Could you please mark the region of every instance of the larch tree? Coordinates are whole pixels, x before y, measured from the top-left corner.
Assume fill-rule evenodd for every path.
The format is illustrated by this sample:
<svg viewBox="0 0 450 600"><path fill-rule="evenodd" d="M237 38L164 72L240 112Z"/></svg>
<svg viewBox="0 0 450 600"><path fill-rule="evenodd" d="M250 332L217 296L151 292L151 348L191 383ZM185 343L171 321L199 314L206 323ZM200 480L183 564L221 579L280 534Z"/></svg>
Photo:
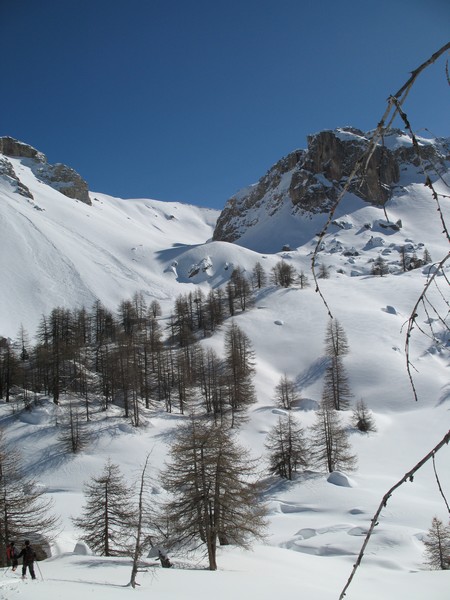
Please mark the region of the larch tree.
<svg viewBox="0 0 450 600"><path fill-rule="evenodd" d="M260 289L266 285L267 281L267 276L263 267L259 261L255 265L252 272L252 282L254 288Z"/></svg>
<svg viewBox="0 0 450 600"><path fill-rule="evenodd" d="M350 471L356 469L356 457L352 454L348 435L345 428L342 423L339 413L334 409L326 399L323 399L316 414L316 420L312 427L312 436L310 448L312 463L319 469L325 469L330 473L337 470Z"/></svg>
<svg viewBox="0 0 450 600"><path fill-rule="evenodd" d="M275 389L275 400L278 406L285 409L290 410L293 406L293 405L299 401L300 397L299 393L297 391L294 381L288 378L285 373L281 378Z"/></svg>
<svg viewBox="0 0 450 600"><path fill-rule="evenodd" d="M372 275L383 277L385 275L389 273L389 268L387 263L385 259L380 255L374 260L374 261L372 265L371 272Z"/></svg>
<svg viewBox="0 0 450 600"><path fill-rule="evenodd" d="M4 397L6 402L10 402L10 387L18 380L19 370L19 360L14 350L13 345L10 341L5 338L0 338L0 398Z"/></svg>
<svg viewBox="0 0 450 600"><path fill-rule="evenodd" d="M133 541L132 548L132 568L130 582L129 586L136 588L136 577L139 570L139 562L146 548L152 547L152 526L155 520L155 513L149 500L151 482L148 474L149 460L150 456L148 453L140 474L137 489L137 496L130 505L130 533Z"/></svg>
<svg viewBox="0 0 450 600"><path fill-rule="evenodd" d="M279 418L277 423L269 432L267 436L265 446L268 450L269 454L269 464L270 472L288 480L292 480L294 475L300 468L307 469L309 450L302 426L296 420L290 412L287 416Z"/></svg>
<svg viewBox="0 0 450 600"><path fill-rule="evenodd" d="M450 523L446 526L441 520L434 516L427 537L424 542L425 546L426 563L432 570L450 570Z"/></svg>
<svg viewBox="0 0 450 600"><path fill-rule="evenodd" d="M325 374L323 393L324 399L333 405L336 410L345 410L349 405L352 394L350 388L348 376L343 363L343 357L349 353L349 344L344 330L337 319L330 319L327 328L325 338L325 351L329 359Z"/></svg>
<svg viewBox="0 0 450 600"><path fill-rule="evenodd" d="M256 401L256 395L253 382L254 366L254 352L249 337L239 328L237 324L233 321L225 333L225 369L226 392L232 415L232 426L235 425L238 413L240 413L251 404Z"/></svg>
<svg viewBox="0 0 450 600"><path fill-rule="evenodd" d="M163 517L164 522L169 524L169 543L191 547L205 546L210 571L218 569L216 557L218 544L232 543L242 547L248 547L249 541L252 537L260 538L265 525L265 508L259 501L260 488L255 478L256 464L248 458L247 452L237 444L231 432L208 422L201 421L191 418L190 422L179 427L170 450L171 459L162 476L163 483L172 498L164 506Z"/></svg>
<svg viewBox="0 0 450 600"><path fill-rule="evenodd" d="M219 419L221 423L225 415L225 395L223 387L223 361L213 348L208 348L200 352L198 364L198 383L206 413L213 416L216 423Z"/></svg>
<svg viewBox="0 0 450 600"><path fill-rule="evenodd" d="M32 539L37 551L39 546L44 540L49 544L52 540L58 526L58 518L53 513L53 506L51 500L45 498L45 494L41 487L37 485L36 481L24 474L20 453L15 448L13 453L6 443L3 433L0 430L0 564L5 566L6 546L12 539ZM42 554L39 558L45 558Z"/></svg>
<svg viewBox="0 0 450 600"><path fill-rule="evenodd" d="M297 271L293 265L281 259L272 269L272 282L276 285L287 288L291 286L296 282L298 275Z"/></svg>
<svg viewBox="0 0 450 600"><path fill-rule="evenodd" d="M129 537L129 527L130 517L127 508L129 504L130 492L120 471L119 466L108 460L102 473L98 476L92 478L90 482L86 483L84 488L85 502L81 516L73 519L74 525L83 532L84 540L93 551L104 556L119 556L127 553L127 545Z"/></svg>
<svg viewBox="0 0 450 600"><path fill-rule="evenodd" d="M328 357L345 357L349 352L349 343L344 329L340 323L336 318L334 318L329 320L326 331L325 338L325 351Z"/></svg>
<svg viewBox="0 0 450 600"><path fill-rule="evenodd" d="M62 421L60 425L59 440L62 444L65 451L75 454L81 451L88 444L89 436L88 432L86 428L86 424L81 415L81 408L69 399L68 406L63 406L64 411Z"/></svg>
<svg viewBox="0 0 450 600"><path fill-rule="evenodd" d="M371 411L368 408L364 400L360 399L356 404L353 410L352 417L352 421L354 426L360 431L364 433L375 432L376 428L375 421Z"/></svg>

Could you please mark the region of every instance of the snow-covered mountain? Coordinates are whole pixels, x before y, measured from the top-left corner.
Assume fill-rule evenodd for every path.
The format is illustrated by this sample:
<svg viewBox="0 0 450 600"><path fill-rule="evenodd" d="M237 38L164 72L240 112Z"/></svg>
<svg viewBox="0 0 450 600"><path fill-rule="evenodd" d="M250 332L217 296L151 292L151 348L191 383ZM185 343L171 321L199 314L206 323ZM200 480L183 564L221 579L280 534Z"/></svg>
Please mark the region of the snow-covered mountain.
<svg viewBox="0 0 450 600"><path fill-rule="evenodd" d="M294 248L309 242L312 232L322 229L327 214L352 174L348 197L352 195L375 207L382 208L387 201L407 195L414 189L413 184L424 185L424 170L429 170L438 176L447 174L450 166L450 140L416 137L420 150L420 159L410 136L399 130L393 130L381 140L367 160L361 161L369 146L373 132L364 133L350 126L332 131L324 131L308 137L308 146L306 150L296 150L280 160L255 184L240 191L227 202L218 220L212 239L233 242L260 252L278 252L284 244ZM346 206L338 212L340 216L349 210ZM353 173L356 164L357 170Z"/></svg>
<svg viewBox="0 0 450 600"><path fill-rule="evenodd" d="M386 204L355 188L342 201L321 244L318 261L329 277L319 280L322 294L347 334L351 353L344 358L354 399L363 398L374 414L378 432L366 436L352 430L351 444L358 457L358 470L349 477L329 478L325 474L308 472L289 483L268 477L264 498L270 511L267 541L248 554L230 547L220 551L218 573L175 570L142 573L140 594L190 599L256 596L263 600L303 595L311 600L336 598L346 581L372 517L384 493L426 454L449 430L448 264L429 290L429 305L417 307L416 326L409 341L418 401L414 400L406 368L405 325L436 263L449 252L441 221L450 219L448 198L441 199L440 214L431 192L409 154L411 139L396 131L385 141L398 166L389 163L382 179L374 179L373 190L390 188ZM15 338L22 323L32 336L40 317L56 306L91 307L97 298L113 310L137 290L162 304L164 324L177 295L201 286L205 291L225 284L235 266L249 275L258 261L269 276L273 267L282 259L310 277L311 256L327 216L323 211L349 173L336 162L315 163L305 150L279 161L259 183L231 199L223 212L147 199L124 200L89 191L89 202L66 195L55 171L37 150L4 144L0 164L0 336ZM105 422L102 414L92 414L93 443L76 456L61 456L55 424L64 408L45 401L28 414L15 405L0 404L0 419L9 441L22 449L25 463L52 497L63 523L51 560L41 563L46 581L33 585L6 578L0 582L0 599L56 600L64 581L64 597L119 598L127 581L129 561L72 554L78 536L69 517L80 513L82 483L99 472L108 456L132 477L150 449L155 477L167 454L168 435L181 416L151 409L145 411L145 426L136 430L123 421L122 411L113 407ZM307 430L312 424L322 391L325 364L323 342L329 313L314 285L282 288L269 284L255 292L255 307L234 317L249 337L255 352L257 403L249 409L249 420L240 431L241 440L264 465L266 434L284 412L274 404L274 388L284 373L294 381L302 399L294 414ZM347 597L360 600L446 598L449 591L447 573L423 571L423 539L433 517L448 518L430 463L392 497L368 546L362 566ZM448 195L449 175L445 141L420 140L438 170L432 180L437 192ZM350 140L359 149L366 136L347 128L322 137L331 145ZM449 453L445 447L435 459L443 491L450 492ZM223 352L224 327L200 343ZM382 259L386 272L383 277L372 275L375 261ZM196 566L185 557L173 557L178 564ZM155 498L163 491L155 484Z"/></svg>

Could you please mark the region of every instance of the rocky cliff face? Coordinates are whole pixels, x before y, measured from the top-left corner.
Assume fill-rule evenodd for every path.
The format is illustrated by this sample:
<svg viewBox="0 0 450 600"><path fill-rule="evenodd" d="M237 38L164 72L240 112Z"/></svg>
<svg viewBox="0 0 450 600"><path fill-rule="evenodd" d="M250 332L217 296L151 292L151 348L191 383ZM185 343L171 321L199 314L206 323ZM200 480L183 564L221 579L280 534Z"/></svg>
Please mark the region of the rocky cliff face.
<svg viewBox="0 0 450 600"><path fill-rule="evenodd" d="M308 149L296 150L276 163L257 184L241 191L228 201L218 220L213 239L219 241L236 242L248 228L256 227L263 214L273 217L287 202L293 214L303 213L311 215L326 212L338 196L358 160L368 148L370 135L353 128L344 128L331 131L324 131L308 137ZM404 133L394 129L384 144L378 145L370 159L363 177L357 174L348 190L370 204L383 206L390 197L393 189L400 181L402 165L409 164L418 169L422 168L412 145L411 139ZM422 151L422 160L442 164L448 154L448 145L432 143L428 140L423 140Z"/></svg>
<svg viewBox="0 0 450 600"><path fill-rule="evenodd" d="M6 176L15 187L20 194L28 198L32 198L32 194L25 185L21 182L12 165L5 157L9 157L20 158L29 160L29 165L38 179L70 198L79 200L86 204L91 205L91 201L89 197L89 190L87 182L73 169L63 164L49 164L45 155L31 146L10 137L0 137L0 154L4 155L0 159L0 175Z"/></svg>

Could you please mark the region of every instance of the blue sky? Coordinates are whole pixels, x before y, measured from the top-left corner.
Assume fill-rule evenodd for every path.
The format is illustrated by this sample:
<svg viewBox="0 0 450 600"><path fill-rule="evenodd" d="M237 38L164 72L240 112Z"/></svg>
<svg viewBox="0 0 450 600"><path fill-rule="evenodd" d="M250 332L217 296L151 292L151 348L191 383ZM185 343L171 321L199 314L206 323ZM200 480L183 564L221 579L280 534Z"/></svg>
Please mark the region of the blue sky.
<svg viewBox="0 0 450 600"><path fill-rule="evenodd" d="M0 135L13 135L46 153L50 162L63 162L75 168L88 182L91 190L123 197L149 197L219 208L239 189L258 180L275 161L297 148L305 148L307 134L348 124L366 130L374 128L384 112L388 95L397 91L413 70L450 39L450 2L446 0L226 0L0 0L0 36L2 52L0 107ZM424 73L404 107L416 131L428 128L433 135L450 136L450 90L445 77L445 58Z"/></svg>

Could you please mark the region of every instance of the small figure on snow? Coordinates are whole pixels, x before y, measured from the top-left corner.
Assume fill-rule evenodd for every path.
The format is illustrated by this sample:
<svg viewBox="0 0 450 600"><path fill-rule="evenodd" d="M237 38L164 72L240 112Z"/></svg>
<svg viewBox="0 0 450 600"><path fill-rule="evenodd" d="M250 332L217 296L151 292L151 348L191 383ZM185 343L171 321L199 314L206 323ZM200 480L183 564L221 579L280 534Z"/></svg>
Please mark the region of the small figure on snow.
<svg viewBox="0 0 450 600"><path fill-rule="evenodd" d="M158 550L158 557L161 563L161 566L164 568L169 568L173 565L172 564L169 558L165 553L160 550Z"/></svg>
<svg viewBox="0 0 450 600"><path fill-rule="evenodd" d="M24 544L25 544L21 551L18 555L17 558L23 557L22 578L24 579L26 575L26 570L28 566L28 568L32 579L36 579L34 568L34 562L36 558L36 555L31 545L29 540L25 540Z"/></svg>
<svg viewBox="0 0 450 600"><path fill-rule="evenodd" d="M18 565L18 557L17 559L18 552L15 546L15 542L11 541L7 546L6 551L7 558L7 562L8 566L12 565L12 571L15 571Z"/></svg>

